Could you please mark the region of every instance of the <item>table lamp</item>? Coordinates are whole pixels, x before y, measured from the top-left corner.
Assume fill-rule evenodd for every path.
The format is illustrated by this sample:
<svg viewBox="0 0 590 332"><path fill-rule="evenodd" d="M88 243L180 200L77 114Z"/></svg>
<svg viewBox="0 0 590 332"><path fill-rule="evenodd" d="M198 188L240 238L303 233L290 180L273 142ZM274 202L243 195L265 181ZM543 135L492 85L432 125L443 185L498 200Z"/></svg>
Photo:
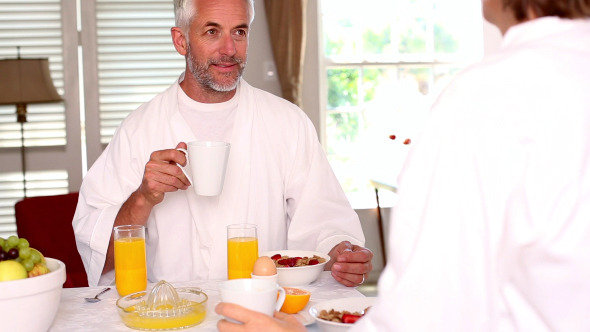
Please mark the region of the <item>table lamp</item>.
<svg viewBox="0 0 590 332"><path fill-rule="evenodd" d="M50 75L48 59L23 59L19 57L16 59L6 59L0 60L0 105L16 105L17 122L21 124L21 161L23 177L23 183L24 197L26 197L26 188L25 173L26 169L25 156L24 127L24 123L27 122L27 104L38 103L49 103L62 101L61 97L56 90Z"/></svg>

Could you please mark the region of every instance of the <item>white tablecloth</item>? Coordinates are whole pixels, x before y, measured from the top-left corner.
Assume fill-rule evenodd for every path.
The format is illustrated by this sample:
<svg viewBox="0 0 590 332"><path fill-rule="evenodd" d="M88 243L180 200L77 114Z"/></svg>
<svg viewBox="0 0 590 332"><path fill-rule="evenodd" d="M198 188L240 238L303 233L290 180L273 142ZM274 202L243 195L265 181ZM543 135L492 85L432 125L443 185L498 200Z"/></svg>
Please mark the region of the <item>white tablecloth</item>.
<svg viewBox="0 0 590 332"><path fill-rule="evenodd" d="M102 301L95 303L87 303L83 297L92 297L105 286L98 287L68 288L62 290L61 300L57 315L53 324L49 331L53 332L106 331L112 332L121 331L136 331L125 326L120 319L115 303L119 296L114 285L110 291L102 295ZM319 279L309 285L297 287L311 291L311 298L307 308L297 315L310 322L314 319L308 314L308 310L311 305L325 300L349 297L364 297L361 293L354 288L344 286L335 281L328 271L323 271ZM220 299L217 285L219 281L213 280L201 281L172 283L175 287L187 286L200 288L209 296L206 319L199 325L181 331L217 331L216 324L221 317L213 311ZM308 331L321 331L315 322L307 325ZM147 289L151 289L152 284Z"/></svg>

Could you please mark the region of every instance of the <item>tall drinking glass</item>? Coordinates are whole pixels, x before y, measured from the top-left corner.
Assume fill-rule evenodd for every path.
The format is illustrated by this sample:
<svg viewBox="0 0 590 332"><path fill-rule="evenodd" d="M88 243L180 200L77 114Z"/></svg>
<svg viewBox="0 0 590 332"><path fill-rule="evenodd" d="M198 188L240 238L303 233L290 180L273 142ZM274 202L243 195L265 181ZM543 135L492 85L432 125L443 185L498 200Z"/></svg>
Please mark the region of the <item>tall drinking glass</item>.
<svg viewBox="0 0 590 332"><path fill-rule="evenodd" d="M141 225L122 225L114 228L114 239L115 269L116 287L120 296L124 296L133 293L145 290L147 286L146 251L145 242L145 227Z"/></svg>
<svg viewBox="0 0 590 332"><path fill-rule="evenodd" d="M252 273L254 264L258 256L258 242L256 225L252 224L234 224L227 226L227 241L228 263L228 279L250 278Z"/></svg>

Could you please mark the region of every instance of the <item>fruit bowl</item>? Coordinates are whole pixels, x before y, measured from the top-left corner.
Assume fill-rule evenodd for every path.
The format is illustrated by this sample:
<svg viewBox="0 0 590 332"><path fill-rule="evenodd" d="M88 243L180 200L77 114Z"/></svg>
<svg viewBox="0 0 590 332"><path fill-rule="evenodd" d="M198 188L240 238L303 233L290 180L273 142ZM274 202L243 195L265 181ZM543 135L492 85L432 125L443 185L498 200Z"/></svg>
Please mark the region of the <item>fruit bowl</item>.
<svg viewBox="0 0 590 332"><path fill-rule="evenodd" d="M175 288L170 284L162 280L153 287L151 291L143 291L135 293L119 298L116 303L118 313L121 319L126 326L134 329L150 331L183 329L200 324L204 320L206 316L208 296L198 288L187 287L185 288Z"/></svg>
<svg viewBox="0 0 590 332"><path fill-rule="evenodd" d="M51 272L46 274L30 278L0 282L0 311L2 317L4 317L0 323L3 331L35 332L48 330L52 324L57 312L60 303L62 286L66 279L65 264L59 260L45 257L47 266Z"/></svg>
<svg viewBox="0 0 590 332"><path fill-rule="evenodd" d="M297 257L312 257L315 255L324 258L324 262L315 265L311 265L292 267L277 267L278 279L279 286L285 287L302 286L307 285L316 280L324 269L325 264L330 260L330 256L326 254L314 251L292 250L276 250L274 251L263 252L259 255L271 257L276 254L281 254L282 256Z"/></svg>

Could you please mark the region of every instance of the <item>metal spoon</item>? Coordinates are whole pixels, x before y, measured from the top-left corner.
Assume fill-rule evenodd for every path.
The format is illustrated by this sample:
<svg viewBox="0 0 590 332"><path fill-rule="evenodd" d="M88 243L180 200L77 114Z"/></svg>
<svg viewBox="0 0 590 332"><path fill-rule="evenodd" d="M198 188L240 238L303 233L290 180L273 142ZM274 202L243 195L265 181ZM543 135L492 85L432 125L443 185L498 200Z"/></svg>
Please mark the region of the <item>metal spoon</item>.
<svg viewBox="0 0 590 332"><path fill-rule="evenodd" d="M97 294L96 295L95 297L91 298L85 298L86 301L89 302L93 303L101 301L102 300L98 298L99 296L108 291L112 288L108 287L104 289Z"/></svg>

